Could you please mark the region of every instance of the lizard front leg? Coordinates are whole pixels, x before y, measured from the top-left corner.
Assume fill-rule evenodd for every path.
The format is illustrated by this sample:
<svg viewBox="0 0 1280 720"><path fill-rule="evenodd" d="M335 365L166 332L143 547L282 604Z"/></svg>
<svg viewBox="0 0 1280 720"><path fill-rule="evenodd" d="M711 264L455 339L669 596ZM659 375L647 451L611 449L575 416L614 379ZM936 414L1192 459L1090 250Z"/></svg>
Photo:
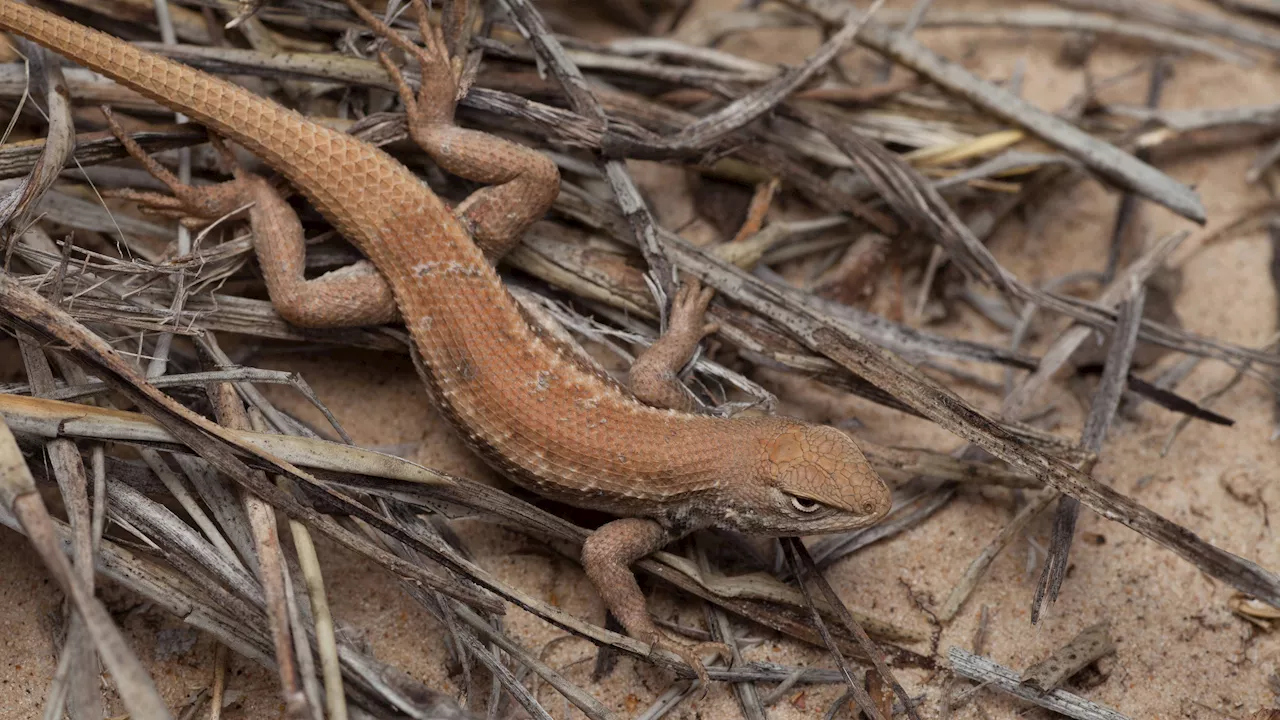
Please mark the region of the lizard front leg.
<svg viewBox="0 0 1280 720"><path fill-rule="evenodd" d="M659 523L645 519L627 519L608 523L597 530L584 545L583 561L588 573L615 615L633 636L677 653L696 670L705 690L709 679L698 655L712 651L728 659L733 658L732 649L723 643L709 642L687 646L662 634L650 619L642 593L627 565L661 548L674 539ZM650 406L684 412L696 412L699 402L677 376L701 340L718 329L717 323L705 321L705 313L714 293L714 288L703 288L697 278L689 277L682 283L673 302L667 330L634 361L628 375L630 388L637 398ZM587 545L593 546L590 558L595 567L588 565ZM614 564L626 561L619 567L610 566L611 559Z"/></svg>
<svg viewBox="0 0 1280 720"><path fill-rule="evenodd" d="M442 169L469 180L490 185L471 194L453 210L491 263L495 263L519 240L526 229L550 208L559 192L559 173L554 163L543 153L483 132L457 127L454 120L461 64L449 56L440 29L430 24L424 1L412 0L424 45L417 47L376 17L356 0L346 0L347 4L373 31L417 59L422 78L419 92L415 95L400 71L384 52L378 57L395 82L405 108L410 136Z"/></svg>
<svg viewBox="0 0 1280 720"><path fill-rule="evenodd" d="M108 109L103 109L111 130L128 152L174 193L174 197L128 191L109 194L161 209L168 214L179 214L205 221L217 219L247 206L255 251L273 305L283 318L296 326L318 328L384 324L396 320L399 316L389 285L366 260L311 280L305 278L305 237L298 216L275 188L264 178L244 170L218 138L211 136L211 143L232 169L232 181L209 187L197 187L183 183L144 151L118 124Z"/></svg>
<svg viewBox="0 0 1280 720"><path fill-rule="evenodd" d="M654 649L668 650L679 656L695 670L704 693L711 683L700 655L711 651L732 658L732 651L722 643L708 642L688 646L671 638L657 627L648 611L646 600L630 567L632 563L666 546L673 537L659 522L645 518L624 518L607 523L593 532L583 544L581 559L585 572L610 610L632 637L647 643Z"/></svg>
<svg viewBox="0 0 1280 720"><path fill-rule="evenodd" d="M673 303L667 330L634 361L629 371L629 386L636 397L650 406L692 413L699 408L697 400L679 380L678 373L688 361L700 341L707 335L716 332L719 324L704 321L706 310L715 292L713 288L702 288L697 278L688 278L680 287Z"/></svg>

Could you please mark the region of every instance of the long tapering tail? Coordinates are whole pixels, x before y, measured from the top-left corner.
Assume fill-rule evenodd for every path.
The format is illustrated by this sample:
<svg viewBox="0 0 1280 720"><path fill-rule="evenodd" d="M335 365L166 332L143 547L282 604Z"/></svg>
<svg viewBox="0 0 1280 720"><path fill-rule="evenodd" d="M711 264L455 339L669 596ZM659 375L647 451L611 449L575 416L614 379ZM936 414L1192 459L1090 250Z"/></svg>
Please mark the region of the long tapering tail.
<svg viewBox="0 0 1280 720"><path fill-rule="evenodd" d="M343 201L327 192L325 179L335 172L358 175L384 173L398 164L349 136L311 122L298 113L229 82L136 47L117 38L13 0L0 0L0 28L17 34L108 77L169 108L185 114L220 135L233 139L290 179L306 196L323 208ZM356 165L338 169L335 165L352 163Z"/></svg>

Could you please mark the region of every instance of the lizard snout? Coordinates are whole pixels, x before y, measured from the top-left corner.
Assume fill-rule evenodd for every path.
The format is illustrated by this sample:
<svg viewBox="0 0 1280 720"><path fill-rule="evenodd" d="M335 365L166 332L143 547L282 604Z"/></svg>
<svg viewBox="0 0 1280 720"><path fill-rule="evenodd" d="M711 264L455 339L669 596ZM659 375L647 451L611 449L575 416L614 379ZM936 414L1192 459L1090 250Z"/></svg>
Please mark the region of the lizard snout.
<svg viewBox="0 0 1280 720"><path fill-rule="evenodd" d="M864 524L870 524L888 512L892 502L891 491L869 463L854 441L844 432L825 425L811 425L779 437L774 456L779 461L779 478L784 492L836 509L845 514L864 519Z"/></svg>
<svg viewBox="0 0 1280 720"><path fill-rule="evenodd" d="M738 504L754 507L738 507L737 525L751 525L754 530L782 533L813 534L843 531L868 526L883 518L892 506L892 493L851 438L840 430L828 426L807 424L789 420L778 419L760 438L762 452L761 469L757 482L767 487L754 490L752 499L741 498Z"/></svg>

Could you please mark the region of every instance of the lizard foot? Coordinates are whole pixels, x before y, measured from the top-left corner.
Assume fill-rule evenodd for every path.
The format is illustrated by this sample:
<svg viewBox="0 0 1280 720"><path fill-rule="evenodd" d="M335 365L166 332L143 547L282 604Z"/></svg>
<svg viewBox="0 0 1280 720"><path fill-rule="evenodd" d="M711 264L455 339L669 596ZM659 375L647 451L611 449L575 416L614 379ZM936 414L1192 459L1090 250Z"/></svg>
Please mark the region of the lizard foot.
<svg viewBox="0 0 1280 720"><path fill-rule="evenodd" d="M707 309L716 292L714 288L703 287L697 278L689 277L681 285L672 304L667 333L672 333L690 336L691 343L695 343L704 337L718 331L720 325L716 322L704 322Z"/></svg>
<svg viewBox="0 0 1280 720"><path fill-rule="evenodd" d="M105 190L103 196L138 202L143 211L157 215L180 218L185 226L197 226L235 212L242 204L244 172L227 147L216 136L210 135L210 143L229 166L233 174L233 180L216 185L198 187L182 182L146 152L120 125L109 108L104 106L102 110L112 133L124 147L127 153L141 164L149 173L167 186L174 193L172 197L156 193L127 189Z"/></svg>
<svg viewBox="0 0 1280 720"><path fill-rule="evenodd" d="M396 84L399 95L405 107L410 135L417 141L417 134L427 127L439 125L452 125L462 71L461 59L450 56L441 29L430 24L424 0L411 0L416 16L423 43L421 47L412 43L386 24L356 0L345 0L350 9L379 36L414 58L420 66L421 83L417 95L412 91L401 71L384 51L377 52L379 60Z"/></svg>
<svg viewBox="0 0 1280 720"><path fill-rule="evenodd" d="M733 656L732 649L724 643L709 641L692 644L687 644L660 633L650 640L651 651L650 656L657 651L663 650L671 652L679 657L693 669L700 683L699 699L704 698L710 686L710 678L701 656L713 653L723 659L732 662Z"/></svg>

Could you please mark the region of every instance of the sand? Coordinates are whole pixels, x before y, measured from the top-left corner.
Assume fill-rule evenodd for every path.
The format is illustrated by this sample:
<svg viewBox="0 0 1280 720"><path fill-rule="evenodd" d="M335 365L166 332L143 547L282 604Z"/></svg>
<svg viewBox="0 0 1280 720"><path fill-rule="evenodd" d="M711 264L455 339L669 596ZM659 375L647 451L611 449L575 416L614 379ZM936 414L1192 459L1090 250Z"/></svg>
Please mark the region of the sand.
<svg viewBox="0 0 1280 720"><path fill-rule="evenodd" d="M1276 701L1265 681L1277 669L1280 641L1233 616L1226 605L1233 592L1144 537L1084 511L1061 598L1037 626L1030 625L1028 608L1039 566L1031 563L1029 540L1019 538L999 559L956 619L942 630L939 648L971 647L980 609L987 606L991 618L985 653L1020 671L1095 622L1109 619L1118 649L1072 688L1133 718L1241 718ZM1256 380L1245 380L1217 402L1238 423L1232 429L1194 423L1164 457L1160 450L1178 417L1148 405L1115 426L1094 476L1221 547L1279 571L1280 551L1272 530L1280 503L1269 391ZM894 622L927 632L931 626L911 595L933 608L942 602L968 563L1015 512L1007 492L969 491L921 526L836 564L827 577L844 599ZM423 464L483 481L494 477L451 436L429 405L407 360L383 354L346 352L329 355L280 354L255 358L253 364L301 372L360 444L392 450ZM1259 230L1211 244L1186 262L1176 310L1186 329L1245 346L1263 345L1275 329L1277 297L1267 275L1271 255L1265 234ZM0 529L0 718L38 718L55 662L52 637L61 597L23 540ZM447 675L440 629L388 580L342 550L320 543L336 615L360 631L377 656L438 689L457 693L460 679ZM1102 266L1118 195L1088 181L1002 227L992 245L1002 264L1029 282ZM1052 33L923 30L920 39L985 78L1004 79L1025 62L1024 97L1052 112L1083 87L1083 73L1054 62L1063 37ZM102 593L172 706L209 684L214 644L134 596L109 586ZM483 567L578 616L602 622L603 608L580 569L519 536L475 522L458 526ZM857 417L867 440L951 451L961 442L930 424L792 379L761 375L787 401L785 410L820 420ZM1196 185L1212 222L1225 222L1268 196L1242 178L1259 145L1225 145L1194 152L1158 153L1153 161L1175 178ZM1280 92L1280 72L1264 66L1248 70L1190 57L1178 61L1163 104L1167 109L1269 104ZM584 640L558 642L545 658L617 712L633 716L669 686L670 675L626 659L600 684L589 683L593 650ZM276 717L279 707L273 674L233 657L230 686L240 697L226 718ZM724 48L755 58L798 62L817 41L816 32L796 31L733 37ZM637 174L664 223L690 217L680 173L637 163ZM737 622L738 632L764 638L746 657L830 667L824 653ZM769 711L774 720L821 717L843 688L828 686L794 691ZM564 633L514 608L506 617L511 636L539 651ZM740 714L729 690L718 685L703 701L684 703L674 717L714 720ZM956 718L1014 718L1028 706L984 690ZM1090 63L1099 77L1114 74L1147 56L1147 50L1104 43ZM1192 225L1144 203L1133 236L1140 242ZM1004 342L986 322L964 308L937 329L954 336ZM1233 374L1223 363L1205 362L1179 388L1193 399L1219 386ZM937 717L942 677L904 669L899 675L913 694L926 693L924 717ZM1078 438L1082 407L1065 385L1050 395L1063 412L1059 432ZM658 613L700 624L699 608L659 591L651 601ZM319 415L289 391L271 387L268 394L283 407L319 425ZM1146 93L1144 76L1105 91L1104 101L1134 103ZM580 717L545 687L538 694L555 717ZM961 384L959 392L985 409L999 407L996 395ZM1037 547L1048 545L1048 517L1028 532ZM694 14L733 7L733 0L696 3ZM847 68L866 73L871 65L863 53L845 60ZM951 2L947 10L983 5Z"/></svg>

